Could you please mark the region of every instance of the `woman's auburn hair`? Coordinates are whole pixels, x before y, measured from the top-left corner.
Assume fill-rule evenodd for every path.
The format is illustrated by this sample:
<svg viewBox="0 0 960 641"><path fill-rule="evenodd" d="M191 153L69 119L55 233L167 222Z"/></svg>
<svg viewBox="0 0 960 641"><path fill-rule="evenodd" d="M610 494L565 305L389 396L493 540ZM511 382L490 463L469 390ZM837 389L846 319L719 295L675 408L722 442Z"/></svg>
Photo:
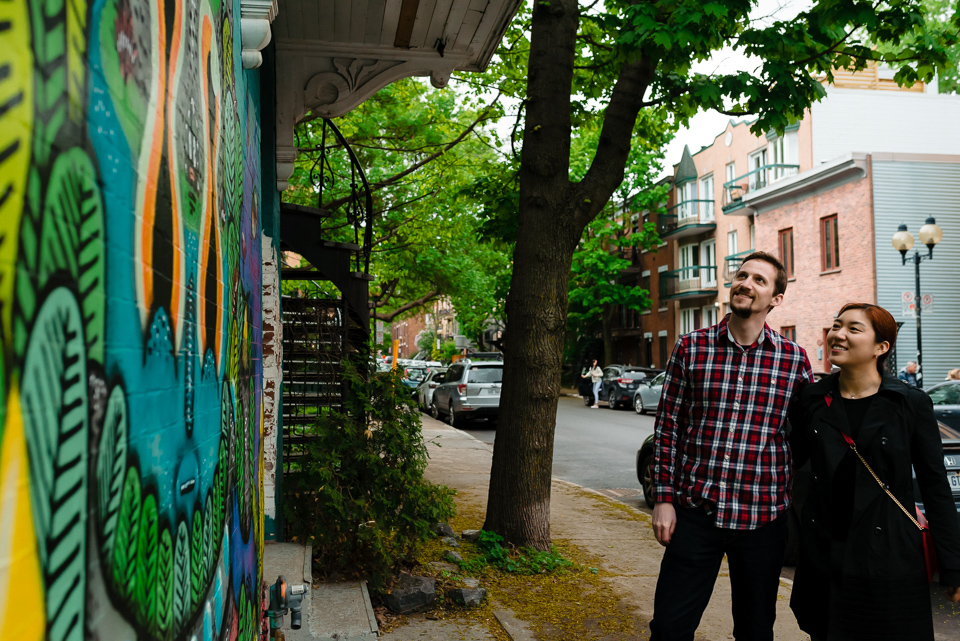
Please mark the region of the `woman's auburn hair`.
<svg viewBox="0 0 960 641"><path fill-rule="evenodd" d="M898 327L895 319L891 313L882 307L869 303L847 303L838 311L837 318L847 311L860 310L867 316L875 333L876 343L889 342L889 347L886 352L878 356L876 366L880 374L884 374L884 364L894 349L897 337Z"/></svg>

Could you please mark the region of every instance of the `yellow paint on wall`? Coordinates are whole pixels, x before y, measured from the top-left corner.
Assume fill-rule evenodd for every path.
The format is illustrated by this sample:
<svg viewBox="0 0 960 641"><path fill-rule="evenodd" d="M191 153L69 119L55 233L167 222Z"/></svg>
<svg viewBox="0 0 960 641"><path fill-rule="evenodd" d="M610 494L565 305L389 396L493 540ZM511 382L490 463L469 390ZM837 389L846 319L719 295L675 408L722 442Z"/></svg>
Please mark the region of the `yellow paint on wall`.
<svg viewBox="0 0 960 641"><path fill-rule="evenodd" d="M27 2L0 2L0 23L8 23L8 29L3 32L3 45L0 49L0 66L8 69L7 75L0 78L0 104L13 105L0 116L0 150L16 149L0 165L0 194L9 191L9 195L0 203L0 301L13 301L15 259L17 252L19 223L24 205L28 170L30 163L31 136L33 127L33 60L30 42L30 26ZM2 331L8 338L12 336L11 323L12 304L0 305Z"/></svg>
<svg viewBox="0 0 960 641"><path fill-rule="evenodd" d="M37 551L30 499L27 448L19 402L19 390L17 385L12 385L7 400L7 411L0 454L0 639L15 639L25 641L44 639L45 634L44 597L41 570Z"/></svg>

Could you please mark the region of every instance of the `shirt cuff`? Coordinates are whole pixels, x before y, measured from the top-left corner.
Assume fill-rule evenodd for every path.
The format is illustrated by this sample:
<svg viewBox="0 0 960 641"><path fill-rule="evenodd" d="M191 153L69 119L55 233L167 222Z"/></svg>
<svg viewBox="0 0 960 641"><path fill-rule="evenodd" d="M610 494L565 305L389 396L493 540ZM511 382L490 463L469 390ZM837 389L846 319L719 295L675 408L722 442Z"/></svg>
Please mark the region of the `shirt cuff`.
<svg viewBox="0 0 960 641"><path fill-rule="evenodd" d="M674 498L674 489L668 486L654 486L651 499L656 503L672 503Z"/></svg>

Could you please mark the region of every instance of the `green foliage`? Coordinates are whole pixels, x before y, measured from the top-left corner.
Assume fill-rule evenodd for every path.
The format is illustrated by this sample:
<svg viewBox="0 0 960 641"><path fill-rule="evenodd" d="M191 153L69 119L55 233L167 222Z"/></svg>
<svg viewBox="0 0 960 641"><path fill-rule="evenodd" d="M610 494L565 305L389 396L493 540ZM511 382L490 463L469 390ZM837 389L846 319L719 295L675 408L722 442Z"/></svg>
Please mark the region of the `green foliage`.
<svg viewBox="0 0 960 641"><path fill-rule="evenodd" d="M177 630L181 626L190 610L191 591L190 578L190 544L189 529L186 521L181 520L177 527L173 561L172 596L172 604L173 620Z"/></svg>
<svg viewBox="0 0 960 641"><path fill-rule="evenodd" d="M122 487L127 460L127 411L126 398L122 387L116 386L111 390L108 400L97 455L97 489L101 552L103 558L111 559L120 507Z"/></svg>
<svg viewBox="0 0 960 641"><path fill-rule="evenodd" d="M442 342L439 351L439 360L445 363L449 363L454 355L455 355L461 352L456 346L455 341L451 340Z"/></svg>
<svg viewBox="0 0 960 641"><path fill-rule="evenodd" d="M160 638L168 638L174 627L173 586L174 573L173 554L173 544L169 529L165 528L161 532L157 555L156 614L156 623L155 628Z"/></svg>
<svg viewBox="0 0 960 641"><path fill-rule="evenodd" d="M477 545L481 555L462 564L460 568L469 573L477 573L489 565L510 573L528 575L545 573L564 572L575 567L574 563L566 559L553 548L548 552L527 548L516 549L504 546L504 538L493 532L481 530Z"/></svg>
<svg viewBox="0 0 960 641"><path fill-rule="evenodd" d="M437 333L431 329L423 332L417 341L417 346L420 351L424 351L432 354L436 349Z"/></svg>
<svg viewBox="0 0 960 641"><path fill-rule="evenodd" d="M932 26L934 31L960 32L960 13L958 13L956 0L921 0L925 21L927 28L922 30L914 30L905 36L902 41L897 43L885 42L877 43L877 49L884 59L895 59L901 55L904 45L915 46L921 41L928 37L928 31ZM957 94L960 90L960 39L946 46L947 63L938 75L938 91L942 94Z"/></svg>
<svg viewBox="0 0 960 641"><path fill-rule="evenodd" d="M146 629L150 629L156 617L156 590L158 563L158 510L155 496L151 493L145 496L140 515L139 538L135 568L136 577L134 598L139 605L138 618L142 626Z"/></svg>
<svg viewBox="0 0 960 641"><path fill-rule="evenodd" d="M432 484L423 478L428 456L421 430L419 414L396 372L375 373L365 379L350 362L345 362L344 379L349 391L343 412L324 407L311 429L307 454L299 474L286 477L287 495L284 505L290 535L296 540L312 542L315 561L330 571L357 572L365 575L375 589L382 587L396 567L413 559L420 544L429 536L434 523L447 520L454 512L453 493L449 488Z"/></svg>
<svg viewBox="0 0 960 641"><path fill-rule="evenodd" d="M124 483L119 515L117 525L113 559L112 562L114 587L125 600L135 593L136 569L136 561L138 552L141 503L141 489L139 471L132 466L127 469L126 479Z"/></svg>

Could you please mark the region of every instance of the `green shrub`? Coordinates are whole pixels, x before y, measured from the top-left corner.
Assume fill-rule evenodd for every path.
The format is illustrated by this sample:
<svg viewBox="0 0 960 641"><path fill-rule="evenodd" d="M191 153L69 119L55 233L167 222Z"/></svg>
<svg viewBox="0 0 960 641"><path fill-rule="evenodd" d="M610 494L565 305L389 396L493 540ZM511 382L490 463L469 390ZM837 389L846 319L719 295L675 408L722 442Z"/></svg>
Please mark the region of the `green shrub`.
<svg viewBox="0 0 960 641"><path fill-rule="evenodd" d="M544 573L563 572L575 567L573 563L562 556L552 546L550 552L545 552L527 547L516 549L505 547L503 537L493 532L481 530L477 544L477 548L481 552L481 556L461 564L462 569L468 572L477 572L487 565L491 565L505 572L528 575Z"/></svg>
<svg viewBox="0 0 960 641"><path fill-rule="evenodd" d="M284 506L288 532L294 540L311 542L315 561L326 570L365 575L374 590L383 586L397 567L413 561L420 544L429 537L434 523L446 521L455 514L454 490L428 482L423 476L428 457L419 417L407 388L400 383L400 372L375 373L366 377L346 362L344 378L348 391L344 412L322 407L308 434L307 454L301 462L299 473L287 476Z"/></svg>

